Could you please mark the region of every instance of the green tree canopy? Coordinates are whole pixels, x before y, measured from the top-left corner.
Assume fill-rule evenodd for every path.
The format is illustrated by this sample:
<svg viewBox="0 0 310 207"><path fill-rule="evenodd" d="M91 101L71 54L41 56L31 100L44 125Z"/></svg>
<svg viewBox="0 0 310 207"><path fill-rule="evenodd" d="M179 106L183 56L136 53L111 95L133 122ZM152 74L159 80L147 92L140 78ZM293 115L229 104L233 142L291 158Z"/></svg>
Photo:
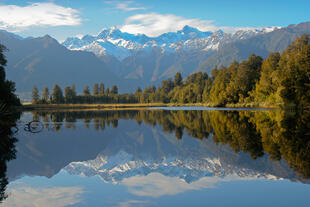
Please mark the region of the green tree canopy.
<svg viewBox="0 0 310 207"><path fill-rule="evenodd" d="M51 94L51 99L52 103L57 104L58 104L64 103L64 98L62 90L58 84L55 84L54 88L53 89L52 96Z"/></svg>

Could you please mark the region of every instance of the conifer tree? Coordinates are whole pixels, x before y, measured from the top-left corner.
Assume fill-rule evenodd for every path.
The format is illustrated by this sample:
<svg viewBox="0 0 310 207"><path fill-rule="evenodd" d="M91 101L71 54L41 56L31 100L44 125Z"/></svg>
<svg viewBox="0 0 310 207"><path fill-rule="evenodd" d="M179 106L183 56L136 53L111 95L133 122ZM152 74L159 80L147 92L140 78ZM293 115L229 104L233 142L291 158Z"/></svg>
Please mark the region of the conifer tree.
<svg viewBox="0 0 310 207"><path fill-rule="evenodd" d="M46 87L43 89L42 98L45 102L47 102L49 101L49 91L48 87Z"/></svg>
<svg viewBox="0 0 310 207"><path fill-rule="evenodd" d="M181 86L182 84L182 77L180 72L177 72L174 78L174 84L177 86Z"/></svg>
<svg viewBox="0 0 310 207"><path fill-rule="evenodd" d="M93 87L93 94L94 96L99 95L99 87L98 83L95 83Z"/></svg>
<svg viewBox="0 0 310 207"><path fill-rule="evenodd" d="M51 99L52 103L59 104L64 102L64 99L62 90L58 84L55 84L54 88L53 89L52 96L51 94Z"/></svg>
<svg viewBox="0 0 310 207"><path fill-rule="evenodd" d="M100 86L99 91L99 95L102 95L100 96L104 95L105 89L105 87L103 83L101 83Z"/></svg>
<svg viewBox="0 0 310 207"><path fill-rule="evenodd" d="M4 66L6 65L7 61L4 55L4 51L6 50L6 47L0 44L0 105L3 104L14 106L20 105L20 102L16 95L14 94L15 90L15 83L11 81L6 80L6 75Z"/></svg>
<svg viewBox="0 0 310 207"><path fill-rule="evenodd" d="M76 89L75 85L72 85L71 90L73 94L74 98L76 95Z"/></svg>
<svg viewBox="0 0 310 207"><path fill-rule="evenodd" d="M109 88L106 88L105 93L107 95L111 94L110 93L110 92Z"/></svg>
<svg viewBox="0 0 310 207"><path fill-rule="evenodd" d="M35 86L34 85L32 92L32 102L34 103L38 103L38 102L40 98L38 88Z"/></svg>
<svg viewBox="0 0 310 207"><path fill-rule="evenodd" d="M83 89L83 95L87 95L85 96L90 95L90 91L88 85L84 87L86 88Z"/></svg>
<svg viewBox="0 0 310 207"><path fill-rule="evenodd" d="M110 92L113 94L118 94L118 89L116 85L113 85Z"/></svg>

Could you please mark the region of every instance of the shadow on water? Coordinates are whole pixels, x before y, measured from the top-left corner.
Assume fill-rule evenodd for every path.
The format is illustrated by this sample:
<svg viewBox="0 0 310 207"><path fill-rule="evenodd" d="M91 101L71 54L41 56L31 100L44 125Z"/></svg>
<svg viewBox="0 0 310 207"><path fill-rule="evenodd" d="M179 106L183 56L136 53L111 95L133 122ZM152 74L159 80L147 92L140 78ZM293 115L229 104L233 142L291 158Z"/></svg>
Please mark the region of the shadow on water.
<svg viewBox="0 0 310 207"><path fill-rule="evenodd" d="M19 130L16 126L16 122L19 118L20 114L19 112L14 112L8 108L5 104L0 106L0 204L7 196L5 192L8 181L6 173L7 169L7 162L11 160L16 158L16 153L15 144L17 140L14 136L14 134Z"/></svg>

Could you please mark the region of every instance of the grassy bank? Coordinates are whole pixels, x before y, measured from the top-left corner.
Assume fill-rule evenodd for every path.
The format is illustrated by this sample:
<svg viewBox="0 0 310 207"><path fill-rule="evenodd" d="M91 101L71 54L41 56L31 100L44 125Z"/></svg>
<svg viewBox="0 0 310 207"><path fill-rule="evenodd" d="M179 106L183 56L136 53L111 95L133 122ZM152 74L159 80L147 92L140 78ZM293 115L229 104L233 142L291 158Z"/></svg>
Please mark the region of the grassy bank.
<svg viewBox="0 0 310 207"><path fill-rule="evenodd" d="M23 109L26 110L48 109L107 109L126 108L135 108L154 107L167 106L167 104L159 103L145 103L141 104L23 104Z"/></svg>

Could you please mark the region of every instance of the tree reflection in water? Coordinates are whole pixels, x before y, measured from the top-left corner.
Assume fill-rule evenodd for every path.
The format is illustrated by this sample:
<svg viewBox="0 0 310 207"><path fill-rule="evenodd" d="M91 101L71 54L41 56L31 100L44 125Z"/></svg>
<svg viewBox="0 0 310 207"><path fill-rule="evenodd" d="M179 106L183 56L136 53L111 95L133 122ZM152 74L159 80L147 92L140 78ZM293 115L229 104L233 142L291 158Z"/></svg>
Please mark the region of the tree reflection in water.
<svg viewBox="0 0 310 207"><path fill-rule="evenodd" d="M7 196L5 192L8 181L6 174L7 168L7 162L13 159L15 159L16 155L15 142L16 144L17 140L14 136L14 135L17 131L16 125L16 121L19 119L20 113L18 112L14 112L14 113L6 106L1 104L0 109L0 204Z"/></svg>
<svg viewBox="0 0 310 207"><path fill-rule="evenodd" d="M83 120L84 125L87 129L92 127L96 130L104 130L107 125L116 128L120 119L132 119L136 120L138 124L144 123L151 126L160 125L163 131L175 134L176 138L181 139L185 130L188 135L198 139L207 139L212 136L214 143L228 145L236 152L241 152L249 153L252 159L257 159L267 153L270 160L278 160L285 159L291 168L295 170L300 178L310 178L310 136L309 131L310 115L309 111L298 113L277 110L272 111L191 111L146 110L122 110L118 111L90 111L44 112L33 112L35 119L41 119L45 128L50 129L51 128L58 132L62 127L76 129L76 120Z"/></svg>

